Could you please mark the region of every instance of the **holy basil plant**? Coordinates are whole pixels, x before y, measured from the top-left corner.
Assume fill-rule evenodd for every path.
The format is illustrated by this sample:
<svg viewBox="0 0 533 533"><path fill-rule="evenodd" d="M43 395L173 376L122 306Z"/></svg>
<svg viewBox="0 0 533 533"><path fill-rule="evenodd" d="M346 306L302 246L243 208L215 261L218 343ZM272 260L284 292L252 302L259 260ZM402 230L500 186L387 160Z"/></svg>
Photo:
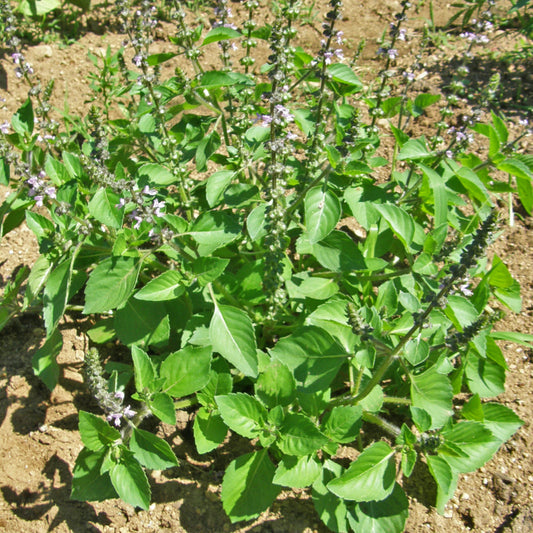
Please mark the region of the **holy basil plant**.
<svg viewBox="0 0 533 533"><path fill-rule="evenodd" d="M0 133L0 181L14 189L0 209L2 235L25 222L38 239L40 256L31 269L21 270L5 290L0 313L1 326L17 313L41 310L47 338L32 360L35 372L51 390L57 383L60 370L55 358L62 346L61 321L65 313L82 313L92 321L87 334L92 345L85 357L85 381L103 411L78 413L83 446L73 470L72 498L91 501L117 497L143 510L150 506L150 484L145 471L177 467L178 461L171 446L141 424L149 416L175 426L177 409L194 409L193 435L199 454L215 453L231 432L250 440L249 452L229 462L220 488L223 507L232 522L253 519L268 508L284 488L307 488L321 520L334 532L402 532L409 509L401 480L410 477L417 462L428 468L436 486L436 509L442 514L462 474L480 469L523 423L508 407L490 400L504 391L507 365L492 328L499 316L495 304L520 312L519 286L498 256L486 256L498 224L494 195L514 193L531 213L533 158L520 153L508 130L504 116L495 112L482 124L478 111L456 118L462 95L415 93L416 67L397 76L396 60L410 3L405 1L380 49L385 68L370 86L355 73L355 61L344 60L340 2L331 0L325 15L321 47L309 53L296 45L299 1L281 1L275 23L259 26L254 20L259 3L244 1L247 14L239 26L231 24L228 2L219 1L211 30L192 25L180 2L173 2L171 17L177 27L166 53L149 53L158 10L149 2L120 1L115 4L132 50L91 57L98 72L91 75L95 103L86 118L67 116L61 125L50 116L51 84L43 90L21 51L14 27L4 36L21 78L30 84L30 95ZM410 125L434 105L443 119L424 135L412 137ZM130 364L108 358L109 342L127 347ZM476 133L489 140L488 153L469 148ZM271 47L267 62L256 65L255 47ZM173 61L176 69L168 79L161 79L161 64ZM219 66L203 60L205 52L219 49ZM531 337L508 334L507 339L529 342ZM339 458L340 447L349 451L350 462ZM4 17L9 17L9 3L2 3Z"/></svg>

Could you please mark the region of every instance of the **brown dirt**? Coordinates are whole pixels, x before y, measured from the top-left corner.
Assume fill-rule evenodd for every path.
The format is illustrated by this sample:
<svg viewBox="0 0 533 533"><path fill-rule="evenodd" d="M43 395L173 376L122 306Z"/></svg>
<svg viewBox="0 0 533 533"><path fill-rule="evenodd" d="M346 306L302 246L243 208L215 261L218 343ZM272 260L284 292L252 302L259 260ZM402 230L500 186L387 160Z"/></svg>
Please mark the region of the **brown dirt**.
<svg viewBox="0 0 533 533"><path fill-rule="evenodd" d="M70 316L61 325L65 344L58 358L61 369L60 385L51 393L33 375L30 358L45 338L38 316L25 315L11 323L0 335L0 532L151 532L167 530L190 533L250 532L306 533L327 531L315 513L306 491L285 491L270 509L253 522L232 525L224 513L219 499L220 481L226 465L250 446L242 439L233 436L222 448L204 456L198 456L194 450L189 412L180 412L178 427L161 425L156 428L160 436L167 438L180 460L180 467L151 474L153 503L149 511L138 511L118 500L93 503L76 502L69 499L74 460L82 446L77 430L77 411L81 409L96 410L79 373L86 344L83 332L86 326L82 316ZM406 531L410 533L436 532L451 533L466 531L505 533L524 533L533 531L533 441L532 421L533 379L532 350L503 342L502 347L509 366L506 391L496 399L514 410L526 423L488 464L477 473L462 476L456 493L442 517L429 508L435 488L424 468L418 469L406 485L411 504ZM87 58L88 49L98 54L110 46L116 52L123 39L122 35L85 32L74 44L64 47L54 44L42 44L26 49L27 57L43 79L56 78L53 104L62 110L67 96L71 112L77 113L87 109L88 82L85 75L93 67ZM519 315L510 315L497 326L503 330L531 332L533 321L533 220L527 217L512 227L505 226L502 238L492 247L522 286L523 310ZM346 0L346 17L342 24L348 43L355 49L361 37L368 41L360 73L365 77L380 68L374 60L377 39L399 8L399 2ZM0 289L21 265L32 265L38 255L36 243L30 231L24 225L0 241ZM17 83L9 58L0 56L0 96L6 99L4 110L0 108L0 123L26 99L26 89ZM427 62L428 77L421 82L432 91L438 89L451 70L446 59L449 50L434 52ZM313 28L308 25L298 29L301 46L317 49L319 41L320 17L316 17ZM531 74L513 67L503 75L511 85L516 77L531 83ZM437 24L447 19L450 13L447 2L434 1ZM512 37L507 36L494 46L512 48ZM416 51L406 45L402 52L405 63ZM159 51L168 46L163 40L157 40L152 50ZM418 26L428 14L412 15ZM315 9L324 8L326 2L318 1ZM8 192L5 187L0 189L0 199ZM265 10L265 19L273 15Z"/></svg>

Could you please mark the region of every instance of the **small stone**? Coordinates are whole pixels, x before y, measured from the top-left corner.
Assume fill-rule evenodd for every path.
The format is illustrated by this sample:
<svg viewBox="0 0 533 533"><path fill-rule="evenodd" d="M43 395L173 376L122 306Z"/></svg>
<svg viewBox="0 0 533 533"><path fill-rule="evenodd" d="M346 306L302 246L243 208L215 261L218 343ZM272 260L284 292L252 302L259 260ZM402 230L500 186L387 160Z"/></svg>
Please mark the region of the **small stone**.
<svg viewBox="0 0 533 533"><path fill-rule="evenodd" d="M451 510L446 510L443 515L445 519L446 518L452 518L453 514L453 511Z"/></svg>
<svg viewBox="0 0 533 533"><path fill-rule="evenodd" d="M462 501L466 501L470 499L470 498L469 494L465 492L461 494L460 499Z"/></svg>

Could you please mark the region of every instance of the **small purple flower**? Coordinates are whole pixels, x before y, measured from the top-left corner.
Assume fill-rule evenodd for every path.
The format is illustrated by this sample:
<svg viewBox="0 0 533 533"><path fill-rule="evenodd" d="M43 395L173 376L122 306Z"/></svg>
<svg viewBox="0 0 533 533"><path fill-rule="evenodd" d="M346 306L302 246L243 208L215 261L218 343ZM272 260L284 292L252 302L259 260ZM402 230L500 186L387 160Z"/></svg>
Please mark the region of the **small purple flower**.
<svg viewBox="0 0 533 533"><path fill-rule="evenodd" d="M396 49L392 48L390 49L388 49L387 52L386 52L390 60L394 60L396 59L398 55L398 51Z"/></svg>
<svg viewBox="0 0 533 533"><path fill-rule="evenodd" d="M114 395L114 397L122 401L124 400L125 395L123 391L116 391Z"/></svg>
<svg viewBox="0 0 533 533"><path fill-rule="evenodd" d="M125 198L120 198L118 203L116 205L115 203L115 208L123 208L126 204L127 203Z"/></svg>
<svg viewBox="0 0 533 533"><path fill-rule="evenodd" d="M130 419L134 417L136 413L136 411L132 410L129 404L124 409L123 413L126 418L130 418Z"/></svg>
<svg viewBox="0 0 533 533"><path fill-rule="evenodd" d="M142 193L142 194L146 195L153 196L157 194L157 190L153 189L149 189L151 188L147 185L143 188Z"/></svg>
<svg viewBox="0 0 533 533"><path fill-rule="evenodd" d="M340 45L344 44L343 43L343 39L342 38L344 34L343 31L338 31L336 34L336 42Z"/></svg>
<svg viewBox="0 0 533 533"><path fill-rule="evenodd" d="M406 81L410 82L414 81L415 77L414 73L412 72L403 71L403 76L408 80Z"/></svg>
<svg viewBox="0 0 533 533"><path fill-rule="evenodd" d="M259 114L258 112L257 117L257 121L261 122L260 123L260 126L264 127L268 127L271 123L273 118L269 115L263 114Z"/></svg>
<svg viewBox="0 0 533 533"><path fill-rule="evenodd" d="M153 203L153 207L155 216L160 217L162 217L164 213L163 212L162 210L165 206L165 202L154 199Z"/></svg>
<svg viewBox="0 0 533 533"><path fill-rule="evenodd" d="M473 291L469 288L469 284L467 283L465 283L459 286L460 293L461 292L464 296L469 297L473 296Z"/></svg>
<svg viewBox="0 0 533 533"><path fill-rule="evenodd" d="M23 55L20 53L16 52L11 55L12 59L15 64L20 65L23 58Z"/></svg>
<svg viewBox="0 0 533 533"><path fill-rule="evenodd" d="M10 124L6 121L4 121L4 122L0 124L0 132L5 135L9 134L10 128Z"/></svg>
<svg viewBox="0 0 533 533"><path fill-rule="evenodd" d="M37 207L42 207L43 205L43 199L44 199L43 195L35 195L34 198Z"/></svg>
<svg viewBox="0 0 533 533"><path fill-rule="evenodd" d="M447 158L453 158L453 154L454 155L452 151L450 150L446 150L445 154Z"/></svg>
<svg viewBox="0 0 533 533"><path fill-rule="evenodd" d="M108 421L109 422L113 422L113 424L117 427L119 427L121 423L121 419L123 415L122 413L111 413L106 417Z"/></svg>
<svg viewBox="0 0 533 533"><path fill-rule="evenodd" d="M56 197L56 190L54 186L48 186L50 187L46 187L44 190L45 195L49 197L50 198L55 199Z"/></svg>
<svg viewBox="0 0 533 533"><path fill-rule="evenodd" d="M141 67L143 59L142 55L138 54L133 57L132 61L137 67Z"/></svg>
<svg viewBox="0 0 533 533"><path fill-rule="evenodd" d="M284 120L288 122L292 122L294 119L294 117L286 107L281 104L277 104L274 108L275 116L276 118Z"/></svg>

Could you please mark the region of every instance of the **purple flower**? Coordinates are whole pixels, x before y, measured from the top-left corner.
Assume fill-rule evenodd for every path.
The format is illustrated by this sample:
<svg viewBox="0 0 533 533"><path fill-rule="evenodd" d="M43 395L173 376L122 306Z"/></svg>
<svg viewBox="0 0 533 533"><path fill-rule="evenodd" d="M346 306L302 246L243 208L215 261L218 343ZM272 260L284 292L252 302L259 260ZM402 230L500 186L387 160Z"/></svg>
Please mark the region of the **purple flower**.
<svg viewBox="0 0 533 533"><path fill-rule="evenodd" d="M132 418L135 416L136 412L137 411L132 410L129 404L124 409L123 413L126 418Z"/></svg>
<svg viewBox="0 0 533 533"><path fill-rule="evenodd" d="M56 197L56 190L54 186L49 186L44 189L44 193L50 198L55 199Z"/></svg>
<svg viewBox="0 0 533 533"><path fill-rule="evenodd" d="M396 59L398 55L398 51L396 49L392 48L390 49L388 49L387 52L386 52L390 60L394 60Z"/></svg>
<svg viewBox="0 0 533 533"><path fill-rule="evenodd" d="M153 207L155 216L160 217L162 217L164 213L163 212L162 210L165 206L165 202L154 199L153 203Z"/></svg>
<svg viewBox="0 0 533 533"><path fill-rule="evenodd" d="M121 422L121 419L123 415L122 413L111 413L106 417L108 421L109 422L113 422L113 424L117 427L119 427Z"/></svg>
<svg viewBox="0 0 533 533"><path fill-rule="evenodd" d="M0 124L0 132L5 135L9 134L10 126L10 124L6 121L4 121L4 122Z"/></svg>
<svg viewBox="0 0 533 533"><path fill-rule="evenodd" d="M126 198L120 198L118 203L116 205L115 203L115 208L123 208L126 204L127 203L125 199Z"/></svg>
<svg viewBox="0 0 533 533"><path fill-rule="evenodd" d="M138 54L133 57L132 61L137 67L141 67L143 59L142 55Z"/></svg>
<svg viewBox="0 0 533 533"><path fill-rule="evenodd" d="M256 120L260 122L260 126L264 127L268 127L271 123L273 118L269 115L261 114L257 113L257 118Z"/></svg>
<svg viewBox="0 0 533 533"><path fill-rule="evenodd" d="M154 189L149 189L151 188L147 185L143 188L142 193L142 194L146 195L153 196L157 194L157 191Z"/></svg>
<svg viewBox="0 0 533 533"><path fill-rule="evenodd" d="M12 59L15 64L20 65L23 58L23 55L20 53L16 52L11 55Z"/></svg>
<svg viewBox="0 0 533 533"><path fill-rule="evenodd" d="M125 395L123 391L116 391L114 395L114 397L122 401L124 400Z"/></svg>

